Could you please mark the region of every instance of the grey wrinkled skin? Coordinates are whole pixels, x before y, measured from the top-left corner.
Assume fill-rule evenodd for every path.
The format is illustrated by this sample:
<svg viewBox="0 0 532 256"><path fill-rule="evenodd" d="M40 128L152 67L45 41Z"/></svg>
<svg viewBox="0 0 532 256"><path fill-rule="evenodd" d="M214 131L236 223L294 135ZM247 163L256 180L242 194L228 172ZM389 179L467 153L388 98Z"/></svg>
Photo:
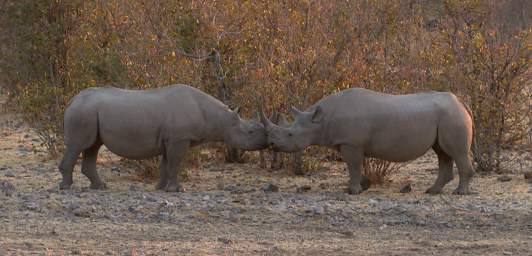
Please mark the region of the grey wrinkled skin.
<svg viewBox="0 0 532 256"><path fill-rule="evenodd" d="M349 193L356 194L362 192L361 182L362 164L365 156L396 162L402 162L412 160L421 156L432 147L438 157L439 169L438 176L433 186L426 193L440 193L445 185L453 179L452 166L455 162L459 170L459 184L454 194L469 194L469 182L474 173L469 153L473 137L472 118L465 106L452 93L437 92L403 95L390 95L359 88L351 88L326 97L303 112L293 108L294 122L287 126L279 126L272 123L262 114L261 119L266 128L270 147L277 151L292 152L299 151L310 145L320 145L339 150L348 166L350 177L348 188Z"/></svg>
<svg viewBox="0 0 532 256"><path fill-rule="evenodd" d="M133 159L140 159L162 155L160 166L160 179L156 189L171 191L183 191L178 179L177 168L190 146L212 141L222 141L234 148L246 150L258 150L267 147L264 127L257 120L247 121L240 118L237 110L233 111L217 99L195 88L185 85L174 85L152 90L128 90L111 87L85 89L73 98L65 110L64 117L65 153L59 167L62 176L61 189L69 189L73 182L72 173L77 157L82 153L83 157L81 171L90 180L92 189L103 189L107 186L99 177L96 170L96 161L99 148L104 145L111 151L120 156Z"/></svg>

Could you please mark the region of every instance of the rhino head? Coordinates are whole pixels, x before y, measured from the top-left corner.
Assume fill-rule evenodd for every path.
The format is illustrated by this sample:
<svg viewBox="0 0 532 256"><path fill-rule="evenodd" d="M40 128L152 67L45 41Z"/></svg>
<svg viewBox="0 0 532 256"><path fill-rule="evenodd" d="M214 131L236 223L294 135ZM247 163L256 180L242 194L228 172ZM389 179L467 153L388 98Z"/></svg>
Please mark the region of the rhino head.
<svg viewBox="0 0 532 256"><path fill-rule="evenodd" d="M296 152L304 149L315 141L321 130L323 116L324 116L322 108L318 106L313 110L308 112L304 111L300 111L294 107L292 107L292 114L295 122L289 123L282 118L278 121L279 125L272 123L269 119L265 117L264 113L261 114L261 120L267 132L268 145L275 151L290 152Z"/></svg>
<svg viewBox="0 0 532 256"><path fill-rule="evenodd" d="M238 114L239 108L234 109L230 116L230 124L226 131L227 137L225 141L231 147L244 150L258 150L263 149L267 147L267 140L266 131L263 125L259 122L258 117L258 113L256 118L249 120L245 120L241 118Z"/></svg>

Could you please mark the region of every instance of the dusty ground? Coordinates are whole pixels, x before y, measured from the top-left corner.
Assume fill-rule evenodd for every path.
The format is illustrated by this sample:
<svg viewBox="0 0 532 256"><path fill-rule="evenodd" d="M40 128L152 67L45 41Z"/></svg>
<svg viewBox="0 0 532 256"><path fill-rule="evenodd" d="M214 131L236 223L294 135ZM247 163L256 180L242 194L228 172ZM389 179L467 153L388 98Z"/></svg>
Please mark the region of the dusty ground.
<svg viewBox="0 0 532 256"><path fill-rule="evenodd" d="M512 181L500 182L496 176L476 176L471 187L480 194L471 196L456 196L449 194L456 187L457 179L447 186L444 194L435 196L422 193L436 178L436 163L434 154L428 154L403 168L401 172L392 176L393 183L373 188L361 195L351 196L343 192L347 178L343 164L335 163L306 177L295 177L283 170L274 172L259 168L252 164L206 164L192 171L190 179L185 185L187 193L166 193L154 191L154 182L142 182L115 157L103 152L99 160L99 172L110 188L104 192L87 190L88 182L76 166L74 189L67 191L58 191L59 174L56 168L58 159L49 159L41 148L34 152L31 144L37 144L36 135L11 116L3 113L0 118L1 125L0 142L0 255L182 255L186 254L199 255L315 255L319 254L342 255L532 255L532 186L523 177L523 171L530 171L530 161L510 175ZM405 194L397 193L406 180L412 181L413 191ZM263 187L270 182L280 187L279 192L264 192ZM310 191L297 192L297 188L309 184Z"/></svg>

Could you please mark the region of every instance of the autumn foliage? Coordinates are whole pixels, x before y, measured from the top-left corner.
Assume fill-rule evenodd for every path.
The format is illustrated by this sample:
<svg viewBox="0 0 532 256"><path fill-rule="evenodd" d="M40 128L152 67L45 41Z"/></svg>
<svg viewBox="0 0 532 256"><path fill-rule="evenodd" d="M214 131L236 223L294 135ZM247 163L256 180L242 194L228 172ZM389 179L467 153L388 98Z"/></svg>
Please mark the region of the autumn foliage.
<svg viewBox="0 0 532 256"><path fill-rule="evenodd" d="M471 108L475 123L475 145L474 156L480 171L500 171L503 149L523 150L530 146L531 48L531 7L527 0L480 1L476 0L452 0L438 1L416 0L386 1L382 0L346 1L317 0L313 1L152 1L148 0L118 1L7 0L0 3L0 76L6 93L37 131L52 153L61 149L62 112L69 99L83 88L110 85L126 88L143 89L178 83L189 84L212 94L232 106L241 105L249 118L262 102L268 111L286 111L291 105L304 108L326 95L350 87L363 87L390 93L408 93L431 90L453 91Z"/></svg>

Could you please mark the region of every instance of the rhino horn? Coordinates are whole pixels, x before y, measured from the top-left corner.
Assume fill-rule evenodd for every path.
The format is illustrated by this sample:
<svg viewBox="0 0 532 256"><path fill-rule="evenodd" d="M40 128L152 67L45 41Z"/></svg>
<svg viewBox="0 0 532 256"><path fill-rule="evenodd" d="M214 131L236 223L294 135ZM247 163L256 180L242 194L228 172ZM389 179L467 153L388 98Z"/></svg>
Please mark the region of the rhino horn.
<svg viewBox="0 0 532 256"><path fill-rule="evenodd" d="M260 114L261 121L266 129L271 129L271 126L272 128L274 124L267 118L263 111L261 111L261 116Z"/></svg>

